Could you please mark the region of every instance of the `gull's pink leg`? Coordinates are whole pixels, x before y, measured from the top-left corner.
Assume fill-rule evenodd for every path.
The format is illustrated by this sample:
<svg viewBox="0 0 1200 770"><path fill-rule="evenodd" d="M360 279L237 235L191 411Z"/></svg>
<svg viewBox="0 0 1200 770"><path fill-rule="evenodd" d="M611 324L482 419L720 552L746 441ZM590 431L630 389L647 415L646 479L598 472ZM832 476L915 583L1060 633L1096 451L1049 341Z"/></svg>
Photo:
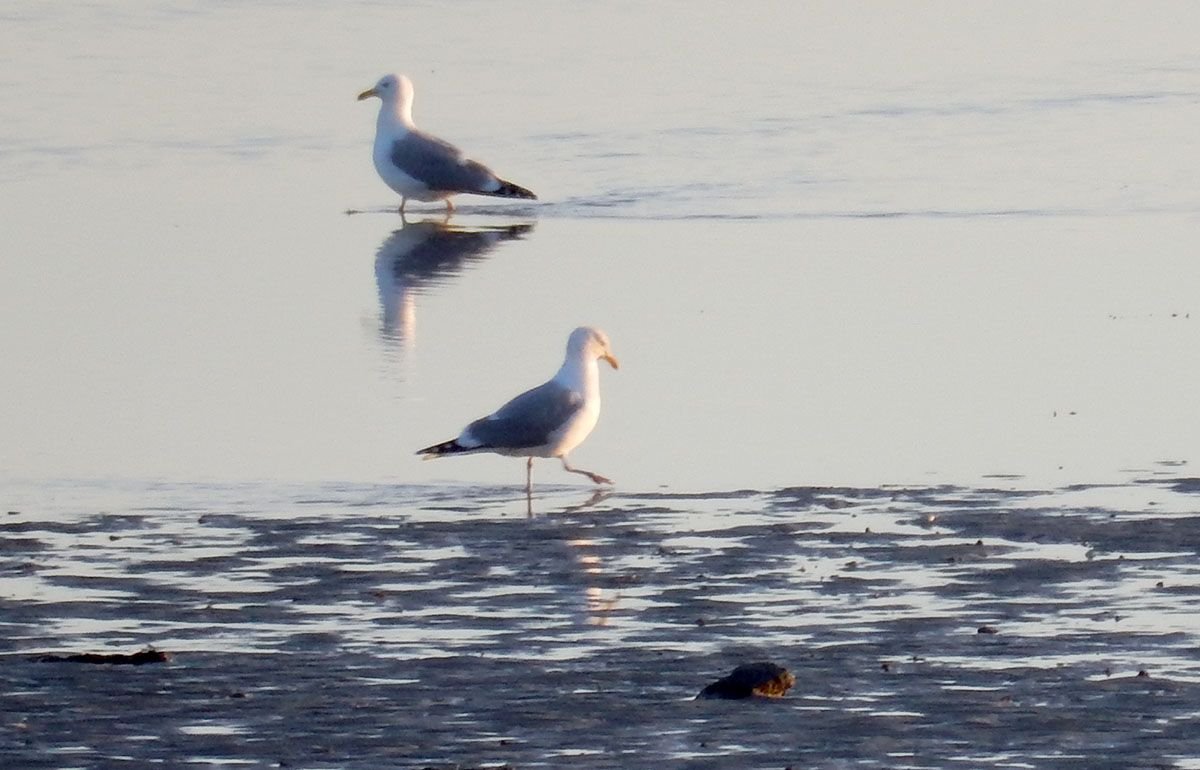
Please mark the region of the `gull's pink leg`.
<svg viewBox="0 0 1200 770"><path fill-rule="evenodd" d="M574 468L569 465L566 455L560 458L562 462L564 469L569 472L581 474L586 476L592 481L597 484L613 484L611 480L603 476L590 471Z"/></svg>

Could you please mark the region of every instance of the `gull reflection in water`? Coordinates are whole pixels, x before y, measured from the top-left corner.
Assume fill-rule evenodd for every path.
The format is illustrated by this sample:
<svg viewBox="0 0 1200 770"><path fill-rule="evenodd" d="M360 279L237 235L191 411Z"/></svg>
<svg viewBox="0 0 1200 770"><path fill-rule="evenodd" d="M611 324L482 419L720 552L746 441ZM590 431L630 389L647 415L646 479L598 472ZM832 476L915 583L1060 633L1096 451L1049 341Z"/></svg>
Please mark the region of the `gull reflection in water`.
<svg viewBox="0 0 1200 770"><path fill-rule="evenodd" d="M606 626L612 613L616 609L620 599L620 593L615 591L607 596L600 583L604 582L603 563L597 551L601 544L599 541L588 538L576 538L566 542L576 551L576 560L584 575L584 596L587 624L598 626Z"/></svg>
<svg viewBox="0 0 1200 770"><path fill-rule="evenodd" d="M585 619L588 624L596 626L608 626L610 617L617 608L620 598L620 592L616 590L607 593L602 586L606 582L611 583L611 578L605 578L604 567L599 551L603 545L603 541L584 536L567 539L567 545L572 548L575 560L583 575L584 589L583 594ZM613 494L611 490L596 490L584 503L564 507L559 513L568 515L589 510L605 500Z"/></svg>
<svg viewBox="0 0 1200 770"><path fill-rule="evenodd" d="M415 222L406 222L402 228L391 233L378 250L375 265L375 272L381 308L380 334L386 341L397 342L406 347L414 345L416 320L415 296L448 282L465 269L484 258L496 246L502 242L519 238L532 230L533 224L527 223L480 227L453 227L442 219Z"/></svg>

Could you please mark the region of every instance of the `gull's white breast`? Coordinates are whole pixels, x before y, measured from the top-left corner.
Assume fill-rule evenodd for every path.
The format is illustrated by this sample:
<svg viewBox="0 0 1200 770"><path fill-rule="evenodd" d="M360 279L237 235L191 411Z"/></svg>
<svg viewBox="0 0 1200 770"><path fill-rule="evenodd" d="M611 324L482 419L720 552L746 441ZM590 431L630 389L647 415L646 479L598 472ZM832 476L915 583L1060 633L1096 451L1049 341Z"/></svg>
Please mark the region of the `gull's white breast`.
<svg viewBox="0 0 1200 770"><path fill-rule="evenodd" d="M598 397L587 398L578 412L573 415L563 426L554 432L547 443L547 456L556 457L569 453L583 442L590 434L597 424L600 412L600 401Z"/></svg>

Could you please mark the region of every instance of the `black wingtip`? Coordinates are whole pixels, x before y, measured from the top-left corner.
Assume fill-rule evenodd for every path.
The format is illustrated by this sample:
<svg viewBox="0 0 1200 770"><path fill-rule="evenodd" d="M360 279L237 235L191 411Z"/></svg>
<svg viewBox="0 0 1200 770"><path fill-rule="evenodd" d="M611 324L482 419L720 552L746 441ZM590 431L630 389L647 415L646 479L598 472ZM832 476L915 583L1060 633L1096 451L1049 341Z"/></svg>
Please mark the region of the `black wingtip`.
<svg viewBox="0 0 1200 770"><path fill-rule="evenodd" d="M425 456L425 460L449 454L453 454L465 450L455 439L453 439L421 449L416 452L417 455Z"/></svg>
<svg viewBox="0 0 1200 770"><path fill-rule="evenodd" d="M537 195L528 189L515 184L506 180L500 180L501 187L494 193L499 196L537 200Z"/></svg>

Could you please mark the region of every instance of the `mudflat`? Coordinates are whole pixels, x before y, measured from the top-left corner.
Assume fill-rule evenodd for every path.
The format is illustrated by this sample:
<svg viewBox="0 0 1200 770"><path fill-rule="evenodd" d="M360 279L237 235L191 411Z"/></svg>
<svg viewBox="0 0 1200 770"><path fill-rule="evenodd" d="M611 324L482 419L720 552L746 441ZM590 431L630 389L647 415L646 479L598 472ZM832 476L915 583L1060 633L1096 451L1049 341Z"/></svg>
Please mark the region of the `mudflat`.
<svg viewBox="0 0 1200 770"><path fill-rule="evenodd" d="M1199 480L1165 474L1120 485L1043 490L956 487L792 488L701 494L620 493L593 497L581 489L553 488L535 499L532 518L516 488L412 488L359 485L296 487L186 485L51 497L2 515L0 765L17 768L234 766L315 768L604 767L770 768L801 767L1189 767L1200 708L1196 543L1200 543ZM759 659L787 666L797 683L783 699L693 700L703 687L739 664ZM171 659L134 665L46 659L50 655L134 653L151 645ZM106 499L105 511L82 502Z"/></svg>

